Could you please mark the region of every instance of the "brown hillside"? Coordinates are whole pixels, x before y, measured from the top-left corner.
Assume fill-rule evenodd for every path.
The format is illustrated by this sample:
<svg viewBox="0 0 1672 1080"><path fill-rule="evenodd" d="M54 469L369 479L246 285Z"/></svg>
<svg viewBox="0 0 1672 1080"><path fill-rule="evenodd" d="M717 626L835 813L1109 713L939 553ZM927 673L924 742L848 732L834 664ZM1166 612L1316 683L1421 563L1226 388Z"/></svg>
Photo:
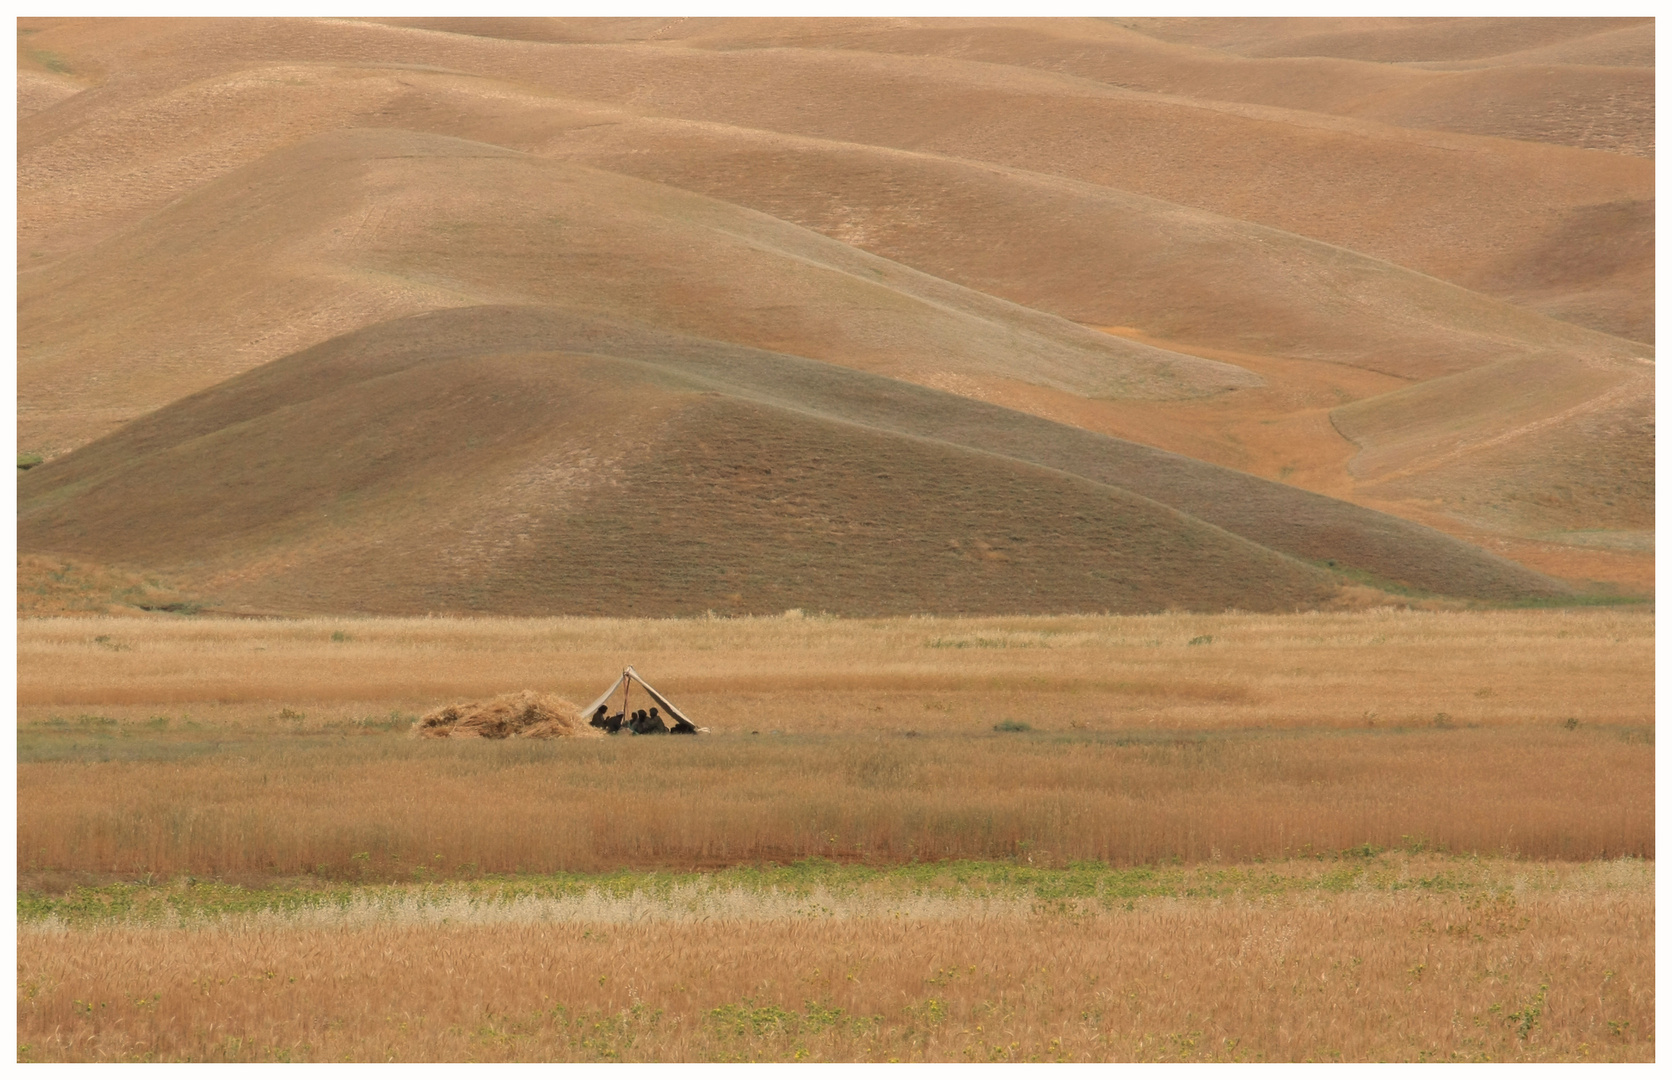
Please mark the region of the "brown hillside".
<svg viewBox="0 0 1672 1080"><path fill-rule="evenodd" d="M1652 158L1654 154L1654 72L1652 67L1602 67L1530 64L1430 73L1423 83L1371 100L1352 114L1403 127L1431 128L1596 149Z"/></svg>
<svg viewBox="0 0 1672 1080"><path fill-rule="evenodd" d="M1060 19L943 19L878 21L861 19L765 20L677 20L651 26L639 19L601 25L531 20L467 20L463 30L450 20L387 20L395 24L524 40L677 43L711 49L785 47L950 57L1067 74L1119 87L1193 98L1251 103L1370 119L1399 126L1480 134L1654 156L1653 24L1609 19L1596 32L1564 37L1542 48L1482 60L1416 65L1328 55L1242 55L1236 51L1164 40L1116 20ZM1438 36L1422 30L1440 51L1420 50L1415 55L1450 55L1454 29ZM1379 43L1392 43L1389 29L1369 36ZM1547 40L1542 31L1515 40ZM1628 40L1636 44L1628 54L1620 51Z"/></svg>
<svg viewBox="0 0 1672 1080"><path fill-rule="evenodd" d="M1474 67L1516 64L1563 64L1579 66L1600 66L1653 68L1655 64L1655 26L1652 19L1616 20L1622 24L1616 29L1603 29L1519 51L1473 60L1431 61L1421 66L1436 70L1462 70Z"/></svg>
<svg viewBox="0 0 1672 1080"><path fill-rule="evenodd" d="M518 88L511 97L556 99L559 111L580 100L686 119L939 154L1031 170L1136 192L1332 243L1468 286L1485 286L1484 272L1509 260L1536 261L1537 244L1559 221L1584 207L1652 199L1652 161L1515 140L1417 130L1318 111L1124 89L1077 76L997 63L838 49L708 49L656 42L580 46L368 24L231 21L146 25L126 40L103 24L31 24L36 41L89 68L121 69L133 76L65 102L58 116L36 114L20 125L20 242L48 258L74 237L83 243L175 192L323 126L369 125L391 110L423 130L531 149L551 128L495 130L506 93L484 93L474 108L426 100L410 65L445 69L463 82L486 77ZM1628 314L1599 328L1643 338L1653 306L1643 300L1653 263L1640 261L1632 270L1636 289L1616 290L1598 312L1626 306ZM175 134L130 145L169 116ZM112 180L121 187L113 202L100 191ZM1597 228L1630 228L1630 224L1604 218ZM56 221L45 232L32 222L43 215Z"/></svg>
<svg viewBox="0 0 1672 1080"><path fill-rule="evenodd" d="M1642 346L1590 332L1342 248L1159 200L1022 170L998 169L951 158L730 128L623 116L618 123L590 127L565 139L566 153L580 160L745 205L949 280L1090 325L1132 327L1153 338L1296 359L1329 360L1409 379L1434 377L1521 353L1559 349L1606 355L1641 355ZM1597 276L1620 272L1622 257L1602 266L1598 255ZM1569 283L1587 276L1583 267L1561 271Z"/></svg>
<svg viewBox="0 0 1672 1080"><path fill-rule="evenodd" d="M507 364L549 354L601 358L566 388L653 432L676 432L690 393L721 393L728 430L812 415L807 454L857 425L965 476L993 450L1001 472L1042 468L1163 505L1269 552L1428 592L1498 600L1560 591L1471 544L1565 579L1642 588L1652 579L1653 19L95 20L23 18L18 21L18 385L20 450L45 455L52 470L21 478L43 498L67 452L145 431L146 416L316 346L341 349L384 323L438 334L413 350L454 357L459 326L499 324ZM401 521L439 552L461 525L406 520L396 488L354 469L315 476L298 508L330 492L387 509L338 534L287 524L291 502L203 509L215 537L180 588L222 580L252 604L312 611L340 586L321 568ZM324 397L268 387L285 405L286 439L352 433ZM116 544L30 550L152 574L183 563L148 561ZM240 590L266 572L253 552L307 549L296 578L263 600ZM518 481L479 491L460 480L436 489L506 514ZM154 476L106 466L75 512ZM648 363L671 387L652 416L624 389ZM214 422L211 445L241 461L253 435ZM530 441L493 465L520 477L546 450ZM1158 561L1147 567L1194 603L1211 603Z"/></svg>
<svg viewBox="0 0 1672 1080"><path fill-rule="evenodd" d="M114 552L173 572L223 604L270 611L457 612L624 614L776 613L792 606L850 614L1311 606L1331 594L1330 576L1138 497L1054 472L958 448L892 436L686 387L670 388L655 369L563 353L485 352L430 359L438 335L426 327L403 364L368 372L361 342L330 372L317 362L276 363L172 407L27 475L20 530L25 547L107 556Z"/></svg>
<svg viewBox="0 0 1672 1080"><path fill-rule="evenodd" d="M91 250L24 275L20 283L21 437L27 446L67 449L157 406L291 350L390 316L477 302L542 302L862 367L1354 498L1345 463L1355 449L1328 426L1329 407L1394 388L1320 375L1298 387L1280 371L1261 379L1275 357L1365 368L1406 379L1437 376L1515 355L1635 356L1642 350L1326 244L1087 184L922 155L662 121L626 121L579 131L570 152L755 208L783 221L610 174L473 142L390 130L339 132L275 153L219 179ZM1115 319L1156 339L1189 343L1167 352L1101 335L980 294L987 293L1102 326ZM1289 412L1330 441L1315 451L1295 443L1291 425L1266 423ZM1189 414L1134 410L1119 400L1203 399ZM1183 354L1208 349L1237 368ZM824 230L830 240L786 225L785 220Z"/></svg>
<svg viewBox="0 0 1672 1080"><path fill-rule="evenodd" d="M1241 368L1119 339L925 275L776 219L663 186L463 140L382 130L338 132L277 153L213 183L90 251L25 275L19 285L20 423L25 444L75 445L129 418L295 348L394 315L481 302L544 303L802 355L924 382L943 372L1014 379L1083 396L1158 399L1199 396L1260 382Z"/></svg>
<svg viewBox="0 0 1672 1080"><path fill-rule="evenodd" d="M1420 519L1449 516L1478 529L1528 537L1592 531L1603 544L1627 542L1626 537L1605 534L1638 534L1628 542L1637 548L1654 523L1654 371L1650 360L1578 363L1565 358L1544 357L1504 362L1344 406L1331 414L1338 429L1363 449L1351 464L1361 498L1373 504L1406 504L1405 515Z"/></svg>
<svg viewBox="0 0 1672 1080"><path fill-rule="evenodd" d="M22 554L17 559L17 609L19 617L89 617L113 614L158 618L195 609L192 601L155 575L73 559L37 554Z"/></svg>
<svg viewBox="0 0 1672 1080"><path fill-rule="evenodd" d="M430 314L371 329L277 362L175 404L21 478L20 546L164 568L224 603L283 611L413 612L438 609L577 613L772 612L795 606L850 613L1262 608L1320 603L1334 588L1322 562L1432 592L1502 599L1559 592L1550 581L1421 527L1279 485L966 399L822 363L605 324L584 325L538 309L484 309Z"/></svg>
<svg viewBox="0 0 1672 1080"><path fill-rule="evenodd" d="M1122 21L1159 38L1207 46L1242 55L1268 57L1325 56L1394 63L1483 60L1537 49L1576 48L1594 40L1624 34L1640 42L1645 34L1653 40L1653 20L1640 18L1336 18L1131 19Z"/></svg>
<svg viewBox="0 0 1672 1080"><path fill-rule="evenodd" d="M1646 284L1640 271L1654 261L1654 201L1624 200L1578 208L1553 222L1528 252L1485 267L1479 278L1480 287L1507 300L1581 325L1622 326L1639 317L1645 283L1652 297L1652 276ZM1640 332L1619 331L1629 338L1652 342L1652 321Z"/></svg>

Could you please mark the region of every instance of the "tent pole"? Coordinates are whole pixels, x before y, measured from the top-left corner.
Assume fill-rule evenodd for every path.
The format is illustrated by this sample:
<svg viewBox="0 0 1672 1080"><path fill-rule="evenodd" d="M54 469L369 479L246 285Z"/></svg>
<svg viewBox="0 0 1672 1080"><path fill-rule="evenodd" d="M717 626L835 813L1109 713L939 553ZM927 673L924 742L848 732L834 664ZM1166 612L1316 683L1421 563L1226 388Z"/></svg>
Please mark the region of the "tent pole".
<svg viewBox="0 0 1672 1080"><path fill-rule="evenodd" d="M622 680L623 686L623 705L622 722L624 727L630 727L630 717L628 713L628 704L630 695L631 677L624 671Z"/></svg>

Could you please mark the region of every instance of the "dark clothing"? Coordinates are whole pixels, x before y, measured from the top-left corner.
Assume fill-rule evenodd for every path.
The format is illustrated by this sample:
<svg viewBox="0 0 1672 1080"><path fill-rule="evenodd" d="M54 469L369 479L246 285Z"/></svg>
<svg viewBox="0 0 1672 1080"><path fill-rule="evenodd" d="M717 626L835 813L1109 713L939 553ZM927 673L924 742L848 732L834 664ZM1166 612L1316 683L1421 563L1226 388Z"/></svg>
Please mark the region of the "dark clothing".
<svg viewBox="0 0 1672 1080"><path fill-rule="evenodd" d="M683 719L678 719L670 732L672 734L696 734L698 729L688 721Z"/></svg>

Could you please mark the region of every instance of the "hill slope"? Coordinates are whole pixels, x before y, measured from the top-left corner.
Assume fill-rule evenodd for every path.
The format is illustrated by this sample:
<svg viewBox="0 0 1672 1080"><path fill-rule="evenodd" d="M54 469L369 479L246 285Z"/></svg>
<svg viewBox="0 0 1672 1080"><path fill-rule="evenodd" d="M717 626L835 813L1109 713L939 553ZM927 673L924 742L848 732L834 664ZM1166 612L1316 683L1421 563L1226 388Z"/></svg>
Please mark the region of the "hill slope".
<svg viewBox="0 0 1672 1080"><path fill-rule="evenodd" d="M842 19L569 21L399 19L382 21L420 28L525 41L680 44L714 50L772 47L950 57L1071 75L1115 86L1192 98L1249 103L1369 119L1398 126L1471 133L1654 156L1653 23L1647 20L1532 21L1496 20L1423 26L1410 20L1373 29L1343 24L1332 51L1321 20L1308 20L1309 42L1285 45L1281 28L1255 30L1274 38L1253 54L1246 51L1253 41L1165 40L1181 28L1176 21L1112 19L943 19L891 20ZM1473 54L1532 42L1545 44L1487 58ZM1224 30L1235 21L1216 20Z"/></svg>
<svg viewBox="0 0 1672 1080"><path fill-rule="evenodd" d="M952 281L1089 325L1134 327L1151 338L1361 367L1408 379L1425 379L1530 352L1561 350L1587 355L1640 356L1643 346L1586 330L1398 266L1305 237L1098 185L946 157L734 128L623 116L564 135L548 152L750 207Z"/></svg>
<svg viewBox="0 0 1672 1080"><path fill-rule="evenodd" d="M1310 559L1439 592L1495 599L1559 595L1558 585L1430 530L1311 494L936 391L813 361L524 308L474 308L425 315L372 328L261 368L179 402L21 478L20 546L163 570L229 604L287 611L734 612L771 612L795 605L846 613L1281 608L1324 603L1342 581Z"/></svg>
<svg viewBox="0 0 1672 1080"><path fill-rule="evenodd" d="M24 440L75 442L291 349L394 315L461 304L535 302L804 355L920 381L945 373L1007 378L1087 396L1167 400L1259 384L1259 378L1234 366L1122 340L931 277L773 218L678 190L479 143L393 130L337 132L276 152L201 189L99 246L21 277L19 298L20 420Z"/></svg>
<svg viewBox="0 0 1672 1080"><path fill-rule="evenodd" d="M1586 220L1593 245L1630 254L1628 267L1563 302L1564 316L1639 339L1652 332L1652 259L1641 258L1638 219L1588 214L1588 208L1653 201L1653 162L1639 157L1515 139L1450 133L1331 113L1338 104L1326 89L1276 105L1197 93L1188 80L1168 92L1131 89L1075 74L1011 63L837 48L710 48L661 40L603 44L498 39L462 33L362 23L242 20L144 24L123 35L104 23L38 21L31 41L92 69L119 69L125 75L20 123L20 242L46 256L118 226L188 186L313 132L344 126L376 126L390 110L422 130L533 150L532 133L499 114L530 99L611 106L640 113L949 156L1044 173L1160 198L1348 248L1468 287L1486 288L1538 265L1540 246L1565 223ZM433 99L412 75L427 68L463 87L485 78L517 90L481 85L473 105Z"/></svg>
<svg viewBox="0 0 1672 1080"><path fill-rule="evenodd" d="M426 311L534 326L507 355L590 354L610 361L562 392L608 397L638 364L741 403L715 423L770 428L788 411L830 440L855 423L878 437L978 451L1156 501L1268 551L1415 588L1491 599L1550 594L1551 582L1331 500L1398 515L1576 582L1652 583L1653 195L1653 20L71 20L19 19L19 448L57 462L149 413L298 352ZM833 366L958 395L854 389ZM289 438L312 431L317 403L296 405ZM455 322L440 319L436 355L452 355ZM674 430L673 413L636 416L646 431ZM314 534L318 554L361 534ZM111 551L112 574L151 572ZM382 491L347 471L343 492Z"/></svg>
<svg viewBox="0 0 1672 1080"><path fill-rule="evenodd" d="M1260 356L1362 368L1407 382L1520 359L1575 368L1620 367L1643 350L1330 245L1104 188L936 157L664 122L622 122L579 134L570 152L718 196L721 201L500 147L391 129L338 131L277 152L222 177L91 249L20 278L20 427L25 446L73 446L158 406L283 353L394 315L483 302L537 303L857 366L1277 476L1305 463L1298 480L1330 494L1358 497L1344 467L1354 447L1343 439L1325 462L1308 460L1291 428L1236 420L1298 393L1281 375L1269 394L1246 368ZM1342 393L1375 395L1393 388L1313 375L1305 423L1334 438L1324 412ZM1092 332L1037 309L1090 321L1110 318L1190 343L1168 351ZM1202 400L1193 420L1132 404ZM1581 403L1548 380L1545 407L1553 415ZM1222 348L1241 368L1187 354ZM1492 438L1492 415L1462 420ZM1610 484L1615 457L1601 463L1596 482ZM892 196L903 189L917 193L904 211ZM1523 480L1536 508L1537 476ZM892 257L875 259L842 238ZM828 238L789 223L823 227Z"/></svg>
<svg viewBox="0 0 1672 1080"><path fill-rule="evenodd" d="M1363 449L1350 463L1364 497L1429 513L1446 513L1487 530L1532 537L1557 532L1638 532L1640 538L1653 528L1654 484L1654 372L1649 360L1578 363L1559 356L1510 360L1344 406L1332 414L1338 429Z"/></svg>

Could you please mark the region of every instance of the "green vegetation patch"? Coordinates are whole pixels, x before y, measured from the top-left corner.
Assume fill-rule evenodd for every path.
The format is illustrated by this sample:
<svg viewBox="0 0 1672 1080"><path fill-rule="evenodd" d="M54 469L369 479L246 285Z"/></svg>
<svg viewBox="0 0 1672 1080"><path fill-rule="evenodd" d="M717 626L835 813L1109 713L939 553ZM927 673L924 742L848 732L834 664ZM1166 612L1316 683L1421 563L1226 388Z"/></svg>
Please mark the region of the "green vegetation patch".
<svg viewBox="0 0 1672 1080"><path fill-rule="evenodd" d="M69 64L60 56L50 51L28 48L26 50L26 55L52 72L59 74L69 74L72 70Z"/></svg>
<svg viewBox="0 0 1672 1080"><path fill-rule="evenodd" d="M146 880L76 887L60 893L31 889L18 891L19 923L191 925L230 917L343 913L369 917L449 919L472 910L487 912L526 901L628 900L678 913L707 902L755 898L782 901L768 917L835 918L834 903L857 915L886 915L892 906L924 899L1017 904L1038 915L1071 915L1099 910L1134 910L1138 903L1160 899L1199 900L1332 895L1350 891L1390 894L1412 891L1472 898L1506 897L1516 890L1556 888L1578 868L1495 859L1380 850L1367 845L1305 859L1266 864L1116 867L1089 861L1060 868L1034 867L1021 862L957 861L877 867L819 859L691 873L620 871L611 873L496 876L422 884L339 884L310 880L257 888L187 877L168 882ZM1635 879L1652 888L1653 863L1639 858L1604 865L1614 880Z"/></svg>

